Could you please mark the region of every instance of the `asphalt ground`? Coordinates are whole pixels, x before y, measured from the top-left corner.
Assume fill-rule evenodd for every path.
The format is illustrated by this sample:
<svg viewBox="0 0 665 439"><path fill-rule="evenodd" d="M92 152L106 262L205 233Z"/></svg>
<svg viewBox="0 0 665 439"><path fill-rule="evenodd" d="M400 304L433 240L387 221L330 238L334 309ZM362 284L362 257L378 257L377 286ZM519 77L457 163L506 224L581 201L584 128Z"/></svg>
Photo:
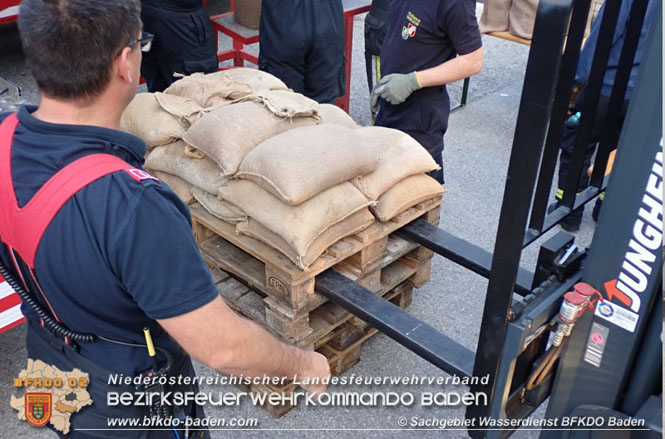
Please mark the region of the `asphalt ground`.
<svg viewBox="0 0 665 439"><path fill-rule="evenodd" d="M493 250L519 102L529 47L484 35L485 64L481 73L472 78L468 105L451 113L444 155L447 193L442 204L440 227L489 251ZM255 418L261 431L212 431L212 438L240 437L265 437L288 438L310 437L389 438L397 437L448 438L467 437L463 430L404 430L399 424L399 417L426 419L462 419L465 410L460 407L424 407L417 403L410 407L298 407L276 420L264 411L246 401L238 406L207 409L207 415L216 418ZM486 280L436 255L434 259L431 280L414 294L411 313L472 350L476 348L487 284ZM46 430L36 429L17 419L16 412L9 405L10 394L18 394L13 388L13 380L26 365L25 329L23 325L0 335L0 438L34 437L45 438L55 437ZM368 377L448 376L446 374L380 333L363 346L361 361L343 375ZM23 89L25 102L38 103L38 92L21 53L15 26L0 26L0 76L18 83ZM350 113L359 124L370 124L369 96L364 69L363 42L363 16L357 16L355 22ZM418 401L423 392L466 391L466 386L412 386L332 387L335 392L355 391L412 392ZM594 227L588 208L580 231L576 233L578 245L589 246ZM533 270L538 249L532 245L523 253L523 265ZM458 103L462 86L461 82L448 86L453 104ZM215 376L216 372L197 362L196 367L200 376ZM203 387L203 391L236 392L235 388L229 386ZM537 438L539 432L519 430L513 438ZM231 46L227 39L219 38L221 48ZM543 407L533 416L543 416Z"/></svg>

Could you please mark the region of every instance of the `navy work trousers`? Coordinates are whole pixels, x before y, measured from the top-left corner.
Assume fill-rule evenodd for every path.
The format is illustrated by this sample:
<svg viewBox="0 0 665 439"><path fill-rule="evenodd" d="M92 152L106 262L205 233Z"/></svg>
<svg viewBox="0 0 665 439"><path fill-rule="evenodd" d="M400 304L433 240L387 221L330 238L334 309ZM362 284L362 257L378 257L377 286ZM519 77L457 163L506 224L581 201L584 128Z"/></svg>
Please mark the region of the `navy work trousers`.
<svg viewBox="0 0 665 439"><path fill-rule="evenodd" d="M582 170L578 186L578 192L587 188L589 184L589 178L587 172L601 135L605 127L609 102L609 98L601 95L599 99L597 108L590 137L587 143ZM578 128L578 126L568 126L568 123L564 128L560 149L558 180L558 185L557 198L563 197L563 187L566 181L569 165L572 155ZM612 132L612 136L610 140L613 149L617 146L629 100L623 102L619 120ZM577 99L573 109L573 113L585 111L585 100L586 98L584 90Z"/></svg>
<svg viewBox="0 0 665 439"><path fill-rule="evenodd" d="M291 89L321 103L334 103L336 99L345 93L344 45L345 41L343 7L341 0L263 0L260 27L260 43L259 68L279 78Z"/></svg>
<svg viewBox="0 0 665 439"><path fill-rule="evenodd" d="M141 71L150 92L162 91L178 79L174 74L189 75L196 72L211 73L218 71L218 65L215 38L207 12L202 6L192 9L176 9L165 6L155 7L149 2L143 1L142 6L141 17L145 30L155 35L151 50L143 55Z"/></svg>

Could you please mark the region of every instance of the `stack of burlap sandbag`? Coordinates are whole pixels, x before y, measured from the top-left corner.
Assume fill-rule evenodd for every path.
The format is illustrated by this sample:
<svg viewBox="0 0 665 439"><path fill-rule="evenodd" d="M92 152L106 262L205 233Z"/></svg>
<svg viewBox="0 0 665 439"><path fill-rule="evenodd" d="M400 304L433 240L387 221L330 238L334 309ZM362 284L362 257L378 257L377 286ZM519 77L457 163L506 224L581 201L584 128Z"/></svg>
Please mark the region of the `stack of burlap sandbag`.
<svg viewBox="0 0 665 439"><path fill-rule="evenodd" d="M532 37L539 0L486 0L483 6L483 10L480 20L480 29L482 33L506 31L515 36L530 40Z"/></svg>
<svg viewBox="0 0 665 439"><path fill-rule="evenodd" d="M338 124L325 124L291 129L261 142L245 155L231 179L218 189L220 203L233 206L245 213L248 218L236 224L236 232L252 237L277 249L300 268L306 269L337 241L361 231L375 222L375 217L380 221L388 221L415 204L440 195L443 191L441 185L425 173L438 167L424 148L409 136L397 130L376 127L352 128ZM194 138L195 125L186 136L194 146L211 155L210 145L197 143Z"/></svg>
<svg viewBox="0 0 665 439"><path fill-rule="evenodd" d="M211 74L194 74L176 82L163 93L139 93L122 114L121 129L142 138L147 143L146 168L170 186L179 197L189 204L195 200L194 192L199 192L199 199L205 196L201 191L216 196L217 188L226 181L226 177L234 172L245 153L252 147L274 134L300 126L313 125L321 122L338 123L352 127L358 126L349 116L337 107L325 104L320 105L300 95L290 92L283 82L270 74L249 68L239 68ZM225 138L223 142L216 142L229 162L227 167L214 162L182 140L187 130L198 120L210 113L212 119L219 121L220 130L214 129L218 138ZM231 110L222 108L233 103L237 105ZM225 148L226 144L234 144L235 148ZM260 130L252 130L252 126L261 126Z"/></svg>
<svg viewBox="0 0 665 439"><path fill-rule="evenodd" d="M512 35L529 40L532 39L539 0L485 0L483 7L483 11L480 18L480 29L483 33L507 31ZM593 16L593 11L591 11L588 18L585 33L588 36Z"/></svg>
<svg viewBox="0 0 665 439"><path fill-rule="evenodd" d="M360 128L344 111L333 105L320 104L268 80L265 73L252 71L263 80L243 78L233 69L222 74L194 75L178 81L163 93L151 96L160 111L151 116L156 119L175 120L174 129L160 131L160 139L152 144L145 166L169 185L186 201L195 200L212 215L235 225L237 233L252 237L278 250L301 269L306 269L337 241L367 228L377 220L388 221L415 204L443 193L441 185L425 174L437 168L433 159L413 138L397 130L375 127ZM134 117L153 127L147 113L140 113ZM141 124L133 118L125 127L135 128ZM224 79L222 88L213 83L214 77Z"/></svg>
<svg viewBox="0 0 665 439"><path fill-rule="evenodd" d="M191 186L215 194L217 189L225 180L215 165L201 153L188 146L182 139L185 133L198 119L215 110L258 92L288 89L282 81L271 75L254 69L239 68L207 75L197 73L177 81L163 93L139 93L128 106L121 117L121 129L143 139L147 145L146 163L145 167L170 186L178 196L187 203L194 201Z"/></svg>

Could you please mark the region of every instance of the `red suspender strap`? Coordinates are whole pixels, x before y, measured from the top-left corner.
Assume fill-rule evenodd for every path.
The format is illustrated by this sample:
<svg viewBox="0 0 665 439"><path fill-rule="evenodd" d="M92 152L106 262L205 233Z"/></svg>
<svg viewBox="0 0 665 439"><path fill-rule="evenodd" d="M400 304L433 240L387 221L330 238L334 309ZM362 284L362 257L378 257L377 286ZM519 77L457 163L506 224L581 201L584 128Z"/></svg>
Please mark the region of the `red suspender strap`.
<svg viewBox="0 0 665 439"><path fill-rule="evenodd" d="M23 208L19 208L14 191L11 170L11 148L18 121L16 114L11 114L0 126L0 235L4 243L16 251L30 268L34 268L35 257L38 246L47 227L63 205L81 189L96 180L111 173L123 170L130 172L132 166L116 156L105 154L95 154L86 156L71 163L49 179Z"/></svg>

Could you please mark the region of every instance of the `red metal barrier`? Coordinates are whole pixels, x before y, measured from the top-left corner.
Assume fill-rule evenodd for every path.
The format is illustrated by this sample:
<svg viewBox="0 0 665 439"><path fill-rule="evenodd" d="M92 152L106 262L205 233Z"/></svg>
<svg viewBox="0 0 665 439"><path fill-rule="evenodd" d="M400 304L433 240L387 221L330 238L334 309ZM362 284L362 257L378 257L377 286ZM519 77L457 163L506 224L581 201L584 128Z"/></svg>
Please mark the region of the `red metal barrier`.
<svg viewBox="0 0 665 439"><path fill-rule="evenodd" d="M17 20L18 16L18 8L21 0L0 0L0 24L13 22Z"/></svg>
<svg viewBox="0 0 665 439"><path fill-rule="evenodd" d="M12 289L6 281L0 276L0 333L16 326L25 321L25 319L20 310L21 301L19 297Z"/></svg>

